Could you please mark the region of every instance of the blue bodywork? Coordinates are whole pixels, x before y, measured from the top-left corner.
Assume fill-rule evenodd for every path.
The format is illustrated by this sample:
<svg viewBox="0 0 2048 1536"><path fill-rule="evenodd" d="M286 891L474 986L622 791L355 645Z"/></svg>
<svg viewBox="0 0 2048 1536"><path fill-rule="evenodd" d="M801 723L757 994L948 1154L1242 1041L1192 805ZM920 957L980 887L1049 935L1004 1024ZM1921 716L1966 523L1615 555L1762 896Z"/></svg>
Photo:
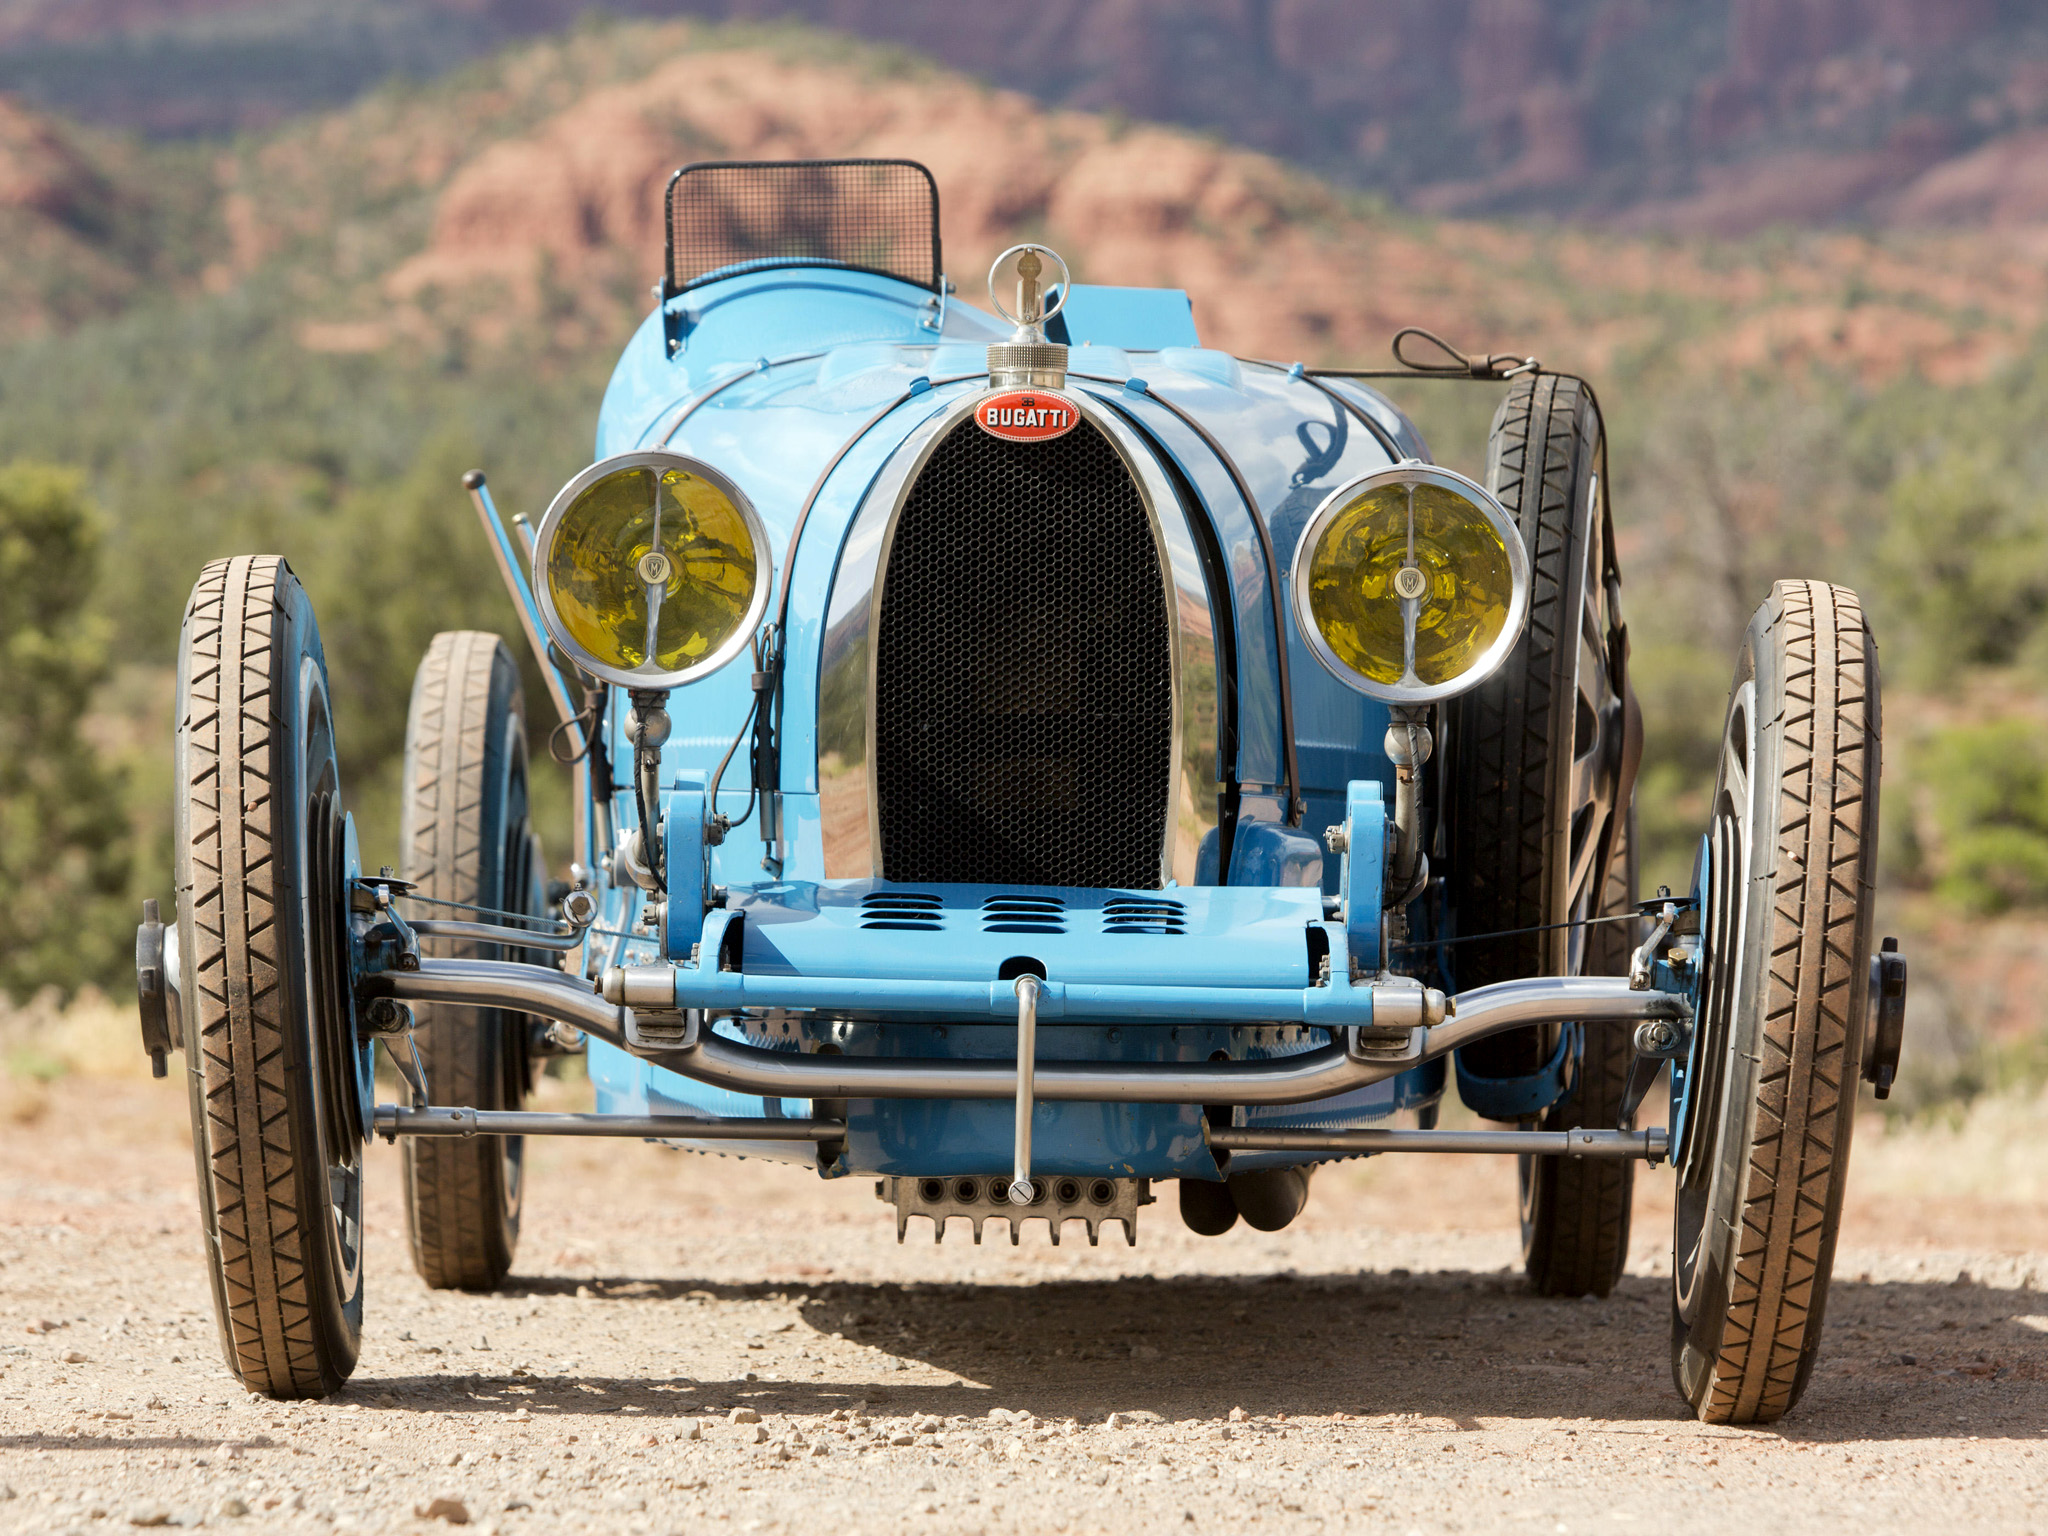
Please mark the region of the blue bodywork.
<svg viewBox="0 0 2048 1536"><path fill-rule="evenodd" d="M663 447L709 462L743 488L763 518L787 610L782 632L780 781L757 803L742 742L710 807L705 786L745 728L754 698L749 666L738 663L673 693L662 765L670 870L706 869L725 902L700 920L691 902L674 900L661 933L631 938L644 894L626 882L601 883L609 964L677 963L679 1005L749 1009L712 1027L757 1046L919 1056L1006 1057L1015 1052L1013 975L1028 968L1044 976L1041 1059L1249 1059L1318 1047L1335 1025L1371 1023L1369 992L1348 985L1344 955L1381 967L1379 865L1393 771L1381 748L1389 712L1331 677L1303 643L1284 600L1286 565L1311 511L1338 484L1401 459L1429 457L1413 425L1373 392L1201 348L1185 293L1074 285L1052 338L1071 343L1067 388L1119 414L1207 522L1226 577L1209 595L1233 638L1235 744L1221 778L1237 787L1228 869L1212 837L1190 885L1132 892L941 886L925 921L871 922L864 902L891 891L884 881L827 879L821 818L818 721L826 619L847 536L893 456L932 418L988 388L986 348L1010 330L978 309L887 277L823 266L738 273L663 300L626 346L603 400L596 457ZM1008 1103L887 1100L845 1105L847 1134L826 1174L994 1174L1010 1168L1012 1110ZM1052 1173L1218 1178L1196 1106L1040 1103L1035 1114L1036 1165ZM589 1065L601 1112L808 1116L809 1102L752 1098L709 1087L592 1039ZM1235 1111L1239 1125L1356 1126L1433 1105L1445 1089L1439 1061L1333 1101ZM1302 813L1289 821L1278 633L1286 634ZM626 701L614 691L604 729L615 764L631 761ZM1166 927L1115 920L1118 899L1175 906ZM766 1140L722 1149L814 1161L814 1147ZM1350 858L1325 854L1321 829L1351 820ZM1023 922L986 921L991 897L1024 900ZM715 847L702 843L705 818L720 812L738 823ZM1307 1160L1301 1154L1239 1154L1234 1168ZM629 789L610 808L621 829L638 822ZM813 1022L803 1010L830 1005L836 1023Z"/></svg>

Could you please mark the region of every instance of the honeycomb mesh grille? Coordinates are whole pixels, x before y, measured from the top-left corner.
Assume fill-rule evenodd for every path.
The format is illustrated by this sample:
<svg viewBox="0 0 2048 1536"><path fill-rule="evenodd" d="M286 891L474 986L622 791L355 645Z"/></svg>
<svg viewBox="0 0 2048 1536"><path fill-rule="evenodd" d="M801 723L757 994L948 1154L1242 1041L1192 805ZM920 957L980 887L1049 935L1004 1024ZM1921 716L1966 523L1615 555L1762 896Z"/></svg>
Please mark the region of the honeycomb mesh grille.
<svg viewBox="0 0 2048 1536"><path fill-rule="evenodd" d="M926 167L908 160L807 160L799 161L702 162L683 167L670 179L666 202L669 292L678 292L737 265L758 269L802 265L839 265L895 277L936 292L941 281L938 202L935 183Z"/></svg>
<svg viewBox="0 0 2048 1536"><path fill-rule="evenodd" d="M877 627L875 763L883 868L889 881L1140 888L1160 886L1171 771L1172 691L1168 613L1157 551L1138 490L1112 445L1087 421L1061 438L1035 443L1003 442L966 419L934 449L904 507L891 546Z"/></svg>

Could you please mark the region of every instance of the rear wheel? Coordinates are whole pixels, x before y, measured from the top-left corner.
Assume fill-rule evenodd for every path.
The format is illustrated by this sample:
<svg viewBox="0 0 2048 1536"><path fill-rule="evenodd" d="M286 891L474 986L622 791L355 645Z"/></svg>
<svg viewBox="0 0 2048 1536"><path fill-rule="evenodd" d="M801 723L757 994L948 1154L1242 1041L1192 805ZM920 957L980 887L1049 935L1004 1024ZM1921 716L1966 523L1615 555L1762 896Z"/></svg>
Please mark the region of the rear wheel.
<svg viewBox="0 0 2048 1536"><path fill-rule="evenodd" d="M1635 1162L1608 1158L1523 1157L1518 1160L1524 1265L1535 1290L1549 1296L1607 1295L1620 1278L1627 1258ZM1577 1075L1570 1093L1542 1117L1541 1129L1612 1128L1617 1124L1635 1048L1630 1031L1603 1026L1586 1031ZM1626 975L1635 940L1634 923L1614 922L1595 926L1587 938L1585 975ZM1623 821L1623 839L1610 868L1602 916L1622 916L1634 910L1637 885L1632 813Z"/></svg>
<svg viewBox="0 0 2048 1536"><path fill-rule="evenodd" d="M401 836L408 878L419 896L497 911L540 915L543 869L530 823L523 691L512 656L496 634L448 631L435 637L416 674L408 720ZM416 1269L432 1287L482 1290L498 1286L510 1269L517 1241L523 1181L523 1139L487 1136L472 1138L406 1138L403 1153L408 1230ZM421 1027L416 1037L435 1102L497 1111L520 1108L528 1087L527 1016L499 1010L416 1004ZM426 953L469 958L509 958L498 946L427 939ZM422 904L418 916L501 920Z"/></svg>
<svg viewBox="0 0 2048 1536"><path fill-rule="evenodd" d="M1818 582L1780 582L1749 626L1727 717L1704 870L1702 998L1691 1049L1674 1096L1676 1197L1672 1363L1679 1390L1709 1423L1759 1423L1776 1419L1798 1401L1818 1350L1846 1177L1868 994L1880 760L1879 686L1875 647L1854 593Z"/></svg>
<svg viewBox="0 0 2048 1536"><path fill-rule="evenodd" d="M1518 525L1530 557L1532 585L1528 630L1501 672L1451 706L1450 896L1462 933L1521 932L1461 947L1456 968L1460 990L1528 976L1612 973L1626 968L1627 924L1587 925L1585 919L1624 912L1634 900L1633 866L1627 847L1634 707L1627 691L1617 572L1605 531L1599 473L1603 427L1591 393L1577 380L1542 374L1516 382L1495 415L1486 481ZM1607 1294L1625 1254L1632 1169L1593 1160L1524 1159L1521 1178L1525 1266L1536 1289L1551 1294ZM1554 1128L1614 1124L1632 1045L1626 1031L1604 1026L1588 1031L1572 1089L1537 1120ZM1461 1075L1487 1079L1527 1078L1540 1073L1560 1049L1557 1028L1528 1028L1499 1035L1460 1052Z"/></svg>
<svg viewBox="0 0 2048 1536"><path fill-rule="evenodd" d="M176 846L184 1027L201 1210L224 1353L232 1370L249 1389L282 1398L326 1396L347 1380L358 1358L362 1311L363 1167L371 1057L357 1039L348 979L349 834L341 803L323 654L309 600L284 561L273 557L242 557L209 564L194 587L181 634L178 692Z"/></svg>

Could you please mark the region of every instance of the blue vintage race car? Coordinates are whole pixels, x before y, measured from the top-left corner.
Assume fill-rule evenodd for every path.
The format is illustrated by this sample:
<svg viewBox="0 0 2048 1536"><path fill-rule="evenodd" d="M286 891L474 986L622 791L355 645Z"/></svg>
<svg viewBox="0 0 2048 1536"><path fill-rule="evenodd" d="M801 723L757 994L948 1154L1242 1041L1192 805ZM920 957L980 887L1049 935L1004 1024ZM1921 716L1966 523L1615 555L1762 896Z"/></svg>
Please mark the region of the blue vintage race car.
<svg viewBox="0 0 2048 1536"><path fill-rule="evenodd" d="M185 618L179 676L177 914L137 938L146 1049L184 1049L216 1301L229 1365L250 1388L286 1397L331 1393L356 1364L363 1297L362 1154L372 1134L402 1139L412 1252L432 1286L491 1288L513 1262L525 1134L644 1136L872 1178L897 1220L985 1224L1136 1228L1162 1181L1196 1232L1286 1225L1322 1161L1371 1153L1509 1151L1520 1157L1526 1268L1541 1292L1605 1294L1624 1265L1634 1163L1670 1163L1678 1180L1673 1339L1677 1384L1703 1418L1763 1421L1795 1401L1817 1348L1860 1074L1886 1089L1898 1058L1905 962L1870 942L1880 732L1875 649L1853 593L1784 581L1757 612L1738 662L1715 801L1691 892L1637 903L1631 808L1639 749L1598 406L1584 381L1499 355L1414 370L1504 384L1483 485L1435 465L1414 426L1356 373L1237 358L1202 347L1185 293L1084 286L1041 245L1003 252L990 278L1000 319L957 301L941 266L935 184L909 161L690 165L669 184L667 272L603 400L594 459L532 525L500 520L481 473L467 483L548 688L555 751L576 765L575 863L552 888L528 818L528 712L514 658L493 634L443 633L419 668L408 721L402 870L362 871L338 781L323 651L306 594L279 558L228 558L202 572ZM586 1052L596 1114L521 1108L542 1057ZM1669 1062L1671 1125L1638 1129L1636 1109ZM377 1045L409 1086L408 1103L376 1103ZM1487 1131L1435 1128L1451 1085Z"/></svg>

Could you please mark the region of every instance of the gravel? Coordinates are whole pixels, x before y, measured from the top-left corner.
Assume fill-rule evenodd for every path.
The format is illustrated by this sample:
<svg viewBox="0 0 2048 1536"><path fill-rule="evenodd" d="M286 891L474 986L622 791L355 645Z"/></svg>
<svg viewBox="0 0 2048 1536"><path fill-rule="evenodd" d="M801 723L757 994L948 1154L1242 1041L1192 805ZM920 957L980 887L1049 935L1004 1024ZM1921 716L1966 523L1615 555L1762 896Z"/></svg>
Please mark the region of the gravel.
<svg viewBox="0 0 2048 1536"><path fill-rule="evenodd" d="M895 1244L893 1222L865 1182L639 1145L529 1144L525 1226L514 1279L497 1295L428 1292L407 1265L394 1153L371 1153L370 1280L362 1365L345 1391L324 1403L277 1404L245 1394L221 1366L196 1236L182 1098L171 1085L60 1081L39 1124L0 1126L0 1531L108 1531L169 1526L272 1532L692 1532L1481 1531L2048 1531L2048 1304L2040 1225L1987 1245L1998 1211L1854 1205L1838 1263L1827 1345L1800 1409L1770 1429L1711 1429L1687 1418L1668 1381L1667 1174L1645 1174L1632 1272L1607 1302L1537 1299L1518 1277L1512 1164L1488 1158L1345 1165L1321 1173L1308 1214L1286 1233L1193 1238L1164 1199L1143 1211L1141 1245L993 1241Z"/></svg>

